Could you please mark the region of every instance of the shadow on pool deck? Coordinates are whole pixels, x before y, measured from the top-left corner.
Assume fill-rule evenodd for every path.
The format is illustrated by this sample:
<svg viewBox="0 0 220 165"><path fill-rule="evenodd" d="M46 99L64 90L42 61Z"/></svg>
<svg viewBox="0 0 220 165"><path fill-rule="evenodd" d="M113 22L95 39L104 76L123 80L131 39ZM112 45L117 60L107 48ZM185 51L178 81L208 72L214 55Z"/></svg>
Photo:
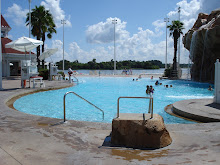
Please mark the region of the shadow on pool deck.
<svg viewBox="0 0 220 165"><path fill-rule="evenodd" d="M211 103L206 105L204 106L206 106L214 108L220 110L220 104L215 103Z"/></svg>

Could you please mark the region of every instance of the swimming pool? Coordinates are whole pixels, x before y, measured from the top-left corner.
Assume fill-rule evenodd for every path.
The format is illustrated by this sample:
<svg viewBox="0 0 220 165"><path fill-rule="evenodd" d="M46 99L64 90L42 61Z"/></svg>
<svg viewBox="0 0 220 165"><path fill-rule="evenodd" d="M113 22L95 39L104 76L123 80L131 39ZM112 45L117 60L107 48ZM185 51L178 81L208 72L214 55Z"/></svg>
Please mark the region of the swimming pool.
<svg viewBox="0 0 220 165"><path fill-rule="evenodd" d="M18 110L27 113L36 115L63 119L63 97L66 92L73 91L80 95L100 108L104 110L105 114L105 119L102 121L102 116L101 112L83 100L72 94L66 95L66 120L76 120L100 122L104 122L110 123L117 113L117 99L121 96L142 96L146 97L146 85L153 85L155 90L153 95L154 99L154 112L163 116L165 123L192 123L192 122L169 115L164 111L164 107L177 101L186 99L207 98L213 98L213 91L207 91L209 84L188 81L174 80L159 80L162 85L155 86L155 81L159 79L152 80L148 78L143 78L138 81L132 81L133 78L115 77L84 77L79 79L82 83L73 87L57 90L36 93L22 97L14 102L14 107ZM147 113L149 104L149 100L143 99L120 99L120 113ZM172 85L172 88L165 88L164 85Z"/></svg>

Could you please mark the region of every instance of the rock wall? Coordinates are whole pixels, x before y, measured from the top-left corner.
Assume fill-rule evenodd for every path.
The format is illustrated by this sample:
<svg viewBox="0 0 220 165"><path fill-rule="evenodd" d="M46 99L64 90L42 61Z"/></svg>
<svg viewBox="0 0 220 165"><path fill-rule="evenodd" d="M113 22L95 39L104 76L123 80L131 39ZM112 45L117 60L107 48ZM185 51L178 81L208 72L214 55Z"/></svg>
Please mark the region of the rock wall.
<svg viewBox="0 0 220 165"><path fill-rule="evenodd" d="M214 64L216 61L216 59L220 59L220 9L216 9L209 14L200 13L197 20L192 28L184 35L183 39L183 43L185 48L190 51L190 59L192 60L193 64L191 70L191 74L192 80L196 81L209 82L214 82L214 70L215 72Z"/></svg>

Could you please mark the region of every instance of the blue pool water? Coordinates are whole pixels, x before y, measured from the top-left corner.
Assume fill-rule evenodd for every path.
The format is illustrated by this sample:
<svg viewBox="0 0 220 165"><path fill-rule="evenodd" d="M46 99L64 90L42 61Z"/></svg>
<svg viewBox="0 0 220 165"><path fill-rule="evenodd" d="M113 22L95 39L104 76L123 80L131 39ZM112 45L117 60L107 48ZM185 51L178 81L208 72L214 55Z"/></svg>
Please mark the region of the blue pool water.
<svg viewBox="0 0 220 165"><path fill-rule="evenodd" d="M152 80L148 78L143 78L138 81L132 81L133 78L122 78L104 77L98 78L86 77L84 78L80 78L81 83L73 87L57 90L42 92L25 96L19 99L14 102L14 107L18 110L26 113L43 116L63 119L63 97L66 92L73 91L80 95L100 108L104 110L105 114L105 119L102 121L102 116L101 112L83 100L72 94L66 95L66 118L70 120L80 120L85 121L106 122L110 123L117 113L117 99L121 96L149 96L145 94L146 89L146 85L153 85L155 90L153 97L154 97L154 112L163 116L165 123L192 123L192 122L169 115L164 111L164 107L177 101L186 99L209 98L213 98L213 91L207 91L209 84L177 80L159 80L163 85L154 86L157 79ZM143 99L120 99L120 113L148 113L149 100ZM172 83L173 88L164 88L165 84L171 85Z"/></svg>

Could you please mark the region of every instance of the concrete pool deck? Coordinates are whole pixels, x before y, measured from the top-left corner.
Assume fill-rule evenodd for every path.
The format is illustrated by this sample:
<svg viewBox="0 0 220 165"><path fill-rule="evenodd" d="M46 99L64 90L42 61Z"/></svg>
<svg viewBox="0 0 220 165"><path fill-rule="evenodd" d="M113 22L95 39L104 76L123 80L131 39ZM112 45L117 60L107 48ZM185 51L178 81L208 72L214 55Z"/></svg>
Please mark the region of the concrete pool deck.
<svg viewBox="0 0 220 165"><path fill-rule="evenodd" d="M205 122L203 123L210 122L220 122L220 104L213 103L213 99L191 99L189 100L184 100L176 102L173 104L173 108L172 109L173 113L181 116L187 118L201 122Z"/></svg>
<svg viewBox="0 0 220 165"><path fill-rule="evenodd" d="M3 79L3 88L6 90L0 91L0 165L32 165L51 164L55 165L66 164L74 165L83 164L95 165L98 164L102 165L123 164L205 164L220 164L220 122L210 123L182 124L165 124L173 140L173 142L167 147L155 150L140 150L127 148L111 147L108 142L111 131L111 124L105 123L97 123L78 121L69 121L63 124L61 119L55 119L31 115L20 112L8 107L5 103L13 96L32 91L39 90L39 88L33 89L20 89L20 79L15 78L10 80ZM51 81L45 81L46 88L57 88L70 86L68 82Z"/></svg>

